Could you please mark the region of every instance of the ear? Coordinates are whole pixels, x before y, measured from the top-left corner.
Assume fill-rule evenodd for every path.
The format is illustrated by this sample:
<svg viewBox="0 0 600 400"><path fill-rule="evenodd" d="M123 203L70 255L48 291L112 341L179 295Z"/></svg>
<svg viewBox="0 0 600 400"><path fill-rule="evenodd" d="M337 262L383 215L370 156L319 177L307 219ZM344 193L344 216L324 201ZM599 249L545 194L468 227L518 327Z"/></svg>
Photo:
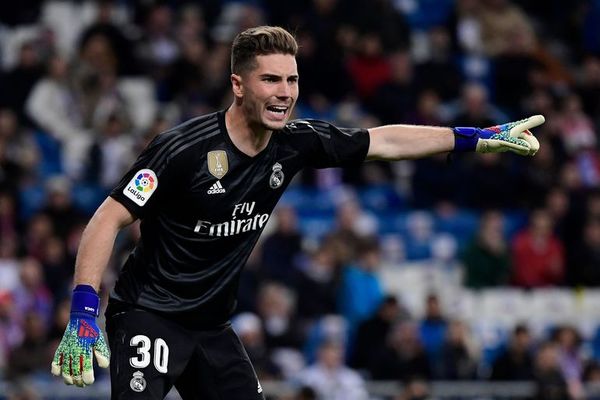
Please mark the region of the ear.
<svg viewBox="0 0 600 400"><path fill-rule="evenodd" d="M230 78L234 95L237 99L243 97L244 90L243 86L242 77L241 75L233 74L231 74Z"/></svg>

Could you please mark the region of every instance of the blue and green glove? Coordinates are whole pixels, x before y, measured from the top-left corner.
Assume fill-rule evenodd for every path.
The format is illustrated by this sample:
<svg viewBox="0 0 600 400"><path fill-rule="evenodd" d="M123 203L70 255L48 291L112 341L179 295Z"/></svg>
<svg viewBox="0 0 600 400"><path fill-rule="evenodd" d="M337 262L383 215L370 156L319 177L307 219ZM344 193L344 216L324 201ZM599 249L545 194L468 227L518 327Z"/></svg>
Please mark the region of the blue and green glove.
<svg viewBox="0 0 600 400"><path fill-rule="evenodd" d="M541 115L535 115L526 119L486 128L458 127L454 128L455 140L455 145L454 152L464 152L475 151L479 153L493 153L511 151L524 156L532 156L536 154L540 146L538 141L529 130L544 123L546 119Z"/></svg>
<svg viewBox="0 0 600 400"><path fill-rule="evenodd" d="M73 291L70 320L62 339L55 353L51 368L52 374L58 376L62 375L64 382L68 385L76 385L82 387L94 383L93 356L95 355L98 365L103 368L108 368L110 357L110 352L103 335L96 322L100 307L100 299L93 287L88 285L77 285Z"/></svg>

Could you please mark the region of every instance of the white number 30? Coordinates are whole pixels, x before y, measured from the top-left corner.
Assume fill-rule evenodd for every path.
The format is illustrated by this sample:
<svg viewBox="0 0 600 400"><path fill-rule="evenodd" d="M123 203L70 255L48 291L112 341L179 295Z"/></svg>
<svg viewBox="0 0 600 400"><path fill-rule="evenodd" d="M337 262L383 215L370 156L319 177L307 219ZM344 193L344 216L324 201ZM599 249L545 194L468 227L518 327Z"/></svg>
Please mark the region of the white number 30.
<svg viewBox="0 0 600 400"><path fill-rule="evenodd" d="M142 369L149 366L151 357L150 353L151 347L151 341L146 335L137 335L131 338L130 343L131 346L137 347L137 351L138 357L130 357L130 365L135 368ZM154 340L154 355L153 360L156 370L161 373L167 373L168 369L168 365L169 349L165 341L161 337Z"/></svg>

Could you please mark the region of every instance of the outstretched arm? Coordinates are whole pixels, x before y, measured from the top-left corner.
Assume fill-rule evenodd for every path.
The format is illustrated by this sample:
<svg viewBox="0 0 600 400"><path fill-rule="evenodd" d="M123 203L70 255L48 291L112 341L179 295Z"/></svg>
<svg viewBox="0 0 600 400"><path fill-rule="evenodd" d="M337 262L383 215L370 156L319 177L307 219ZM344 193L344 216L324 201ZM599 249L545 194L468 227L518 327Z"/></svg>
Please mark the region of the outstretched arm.
<svg viewBox="0 0 600 400"><path fill-rule="evenodd" d="M101 281L102 275L107 265L113 249L115 239L119 231L126 226L134 222L136 218L121 204L109 196L97 210L85 229L82 237L77 256L76 263L74 281L75 285L83 284L92 286L97 291Z"/></svg>
<svg viewBox="0 0 600 400"><path fill-rule="evenodd" d="M370 143L367 159L394 160L419 158L435 154L453 151L457 152L474 151L482 153L511 151L521 155L534 155L539 148L539 143L529 130L545 122L544 116L536 115L526 119L482 129L467 127L452 128L410 125L389 125L369 129Z"/></svg>
<svg viewBox="0 0 600 400"><path fill-rule="evenodd" d="M115 239L119 230L133 222L136 218L122 205L109 196L97 210L84 231L77 255L75 274L75 287L73 291L69 324L55 353L51 366L52 374L63 377L64 382L69 385L76 385L82 387L94 383L93 357L95 356L99 367L108 368L110 357L110 352L102 332L96 322L99 313L100 299L97 293L104 272L113 249Z"/></svg>
<svg viewBox="0 0 600 400"><path fill-rule="evenodd" d="M418 158L440 153L452 151L454 147L454 135L451 128L426 126L403 125L387 125L369 129L370 139L370 144L367 159L391 160L410 159Z"/></svg>

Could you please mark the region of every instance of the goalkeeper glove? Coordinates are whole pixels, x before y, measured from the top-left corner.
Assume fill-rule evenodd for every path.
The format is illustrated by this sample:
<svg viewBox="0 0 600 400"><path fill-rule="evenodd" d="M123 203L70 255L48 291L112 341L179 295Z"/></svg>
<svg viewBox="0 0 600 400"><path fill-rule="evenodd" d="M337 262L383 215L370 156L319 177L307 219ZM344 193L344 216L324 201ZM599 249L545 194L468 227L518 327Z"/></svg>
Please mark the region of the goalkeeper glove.
<svg viewBox="0 0 600 400"><path fill-rule="evenodd" d="M544 123L545 119L542 115L535 115L525 119L482 129L469 127L457 127L453 129L455 136L455 143L454 152L465 152L474 150L479 153L492 153L510 151L514 152L520 155L527 155L534 156L539 149L539 143L529 130Z"/></svg>
<svg viewBox="0 0 600 400"><path fill-rule="evenodd" d="M98 316L100 299L93 287L88 285L77 285L73 291L70 321L54 356L51 367L52 374L58 376L62 375L64 382L69 385L76 385L82 387L94 383L93 358L94 353L99 366L105 368L109 366L110 353L102 332L96 324L96 317Z"/></svg>

